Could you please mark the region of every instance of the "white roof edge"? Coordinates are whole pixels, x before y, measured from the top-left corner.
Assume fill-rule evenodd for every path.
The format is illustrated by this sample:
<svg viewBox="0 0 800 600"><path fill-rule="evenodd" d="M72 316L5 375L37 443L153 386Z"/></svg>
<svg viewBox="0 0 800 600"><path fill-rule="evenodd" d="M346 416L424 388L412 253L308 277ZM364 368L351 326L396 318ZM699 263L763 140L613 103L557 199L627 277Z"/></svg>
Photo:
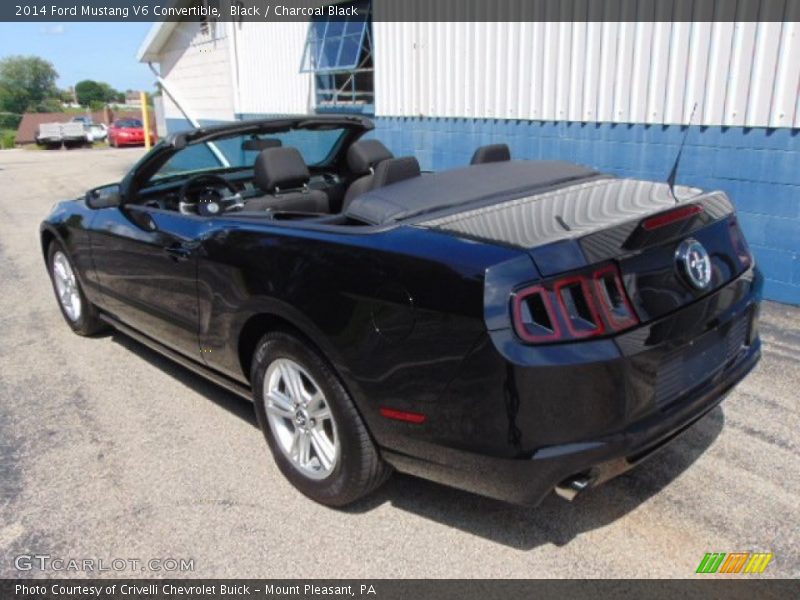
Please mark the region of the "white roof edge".
<svg viewBox="0 0 800 600"><path fill-rule="evenodd" d="M148 32L137 53L137 60L140 62L159 62L159 53L170 36L175 27L179 23L168 21L154 23Z"/></svg>

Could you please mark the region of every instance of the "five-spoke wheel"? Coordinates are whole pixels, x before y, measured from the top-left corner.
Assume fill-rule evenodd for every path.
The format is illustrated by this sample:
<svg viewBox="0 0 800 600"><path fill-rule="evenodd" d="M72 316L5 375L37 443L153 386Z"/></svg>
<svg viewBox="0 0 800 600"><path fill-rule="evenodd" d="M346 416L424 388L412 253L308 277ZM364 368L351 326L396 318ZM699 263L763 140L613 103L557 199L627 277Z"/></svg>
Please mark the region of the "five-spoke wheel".
<svg viewBox="0 0 800 600"><path fill-rule="evenodd" d="M340 451L336 425L324 394L309 373L294 361L286 358L278 358L269 365L264 379L263 394L269 425L281 450L301 473L311 478L322 479L330 475L337 462Z"/></svg>
<svg viewBox="0 0 800 600"><path fill-rule="evenodd" d="M58 299L64 312L71 321L76 322L80 319L82 312L82 304L75 275L71 265L65 254L59 250L54 253L52 263L52 275Z"/></svg>
<svg viewBox="0 0 800 600"><path fill-rule="evenodd" d="M71 258L60 241L54 240L48 246L47 252L49 271L55 294L63 316L73 331L81 335L91 335L105 329L106 325L100 320L98 312L94 305L88 300L81 286L80 279Z"/></svg>
<svg viewBox="0 0 800 600"><path fill-rule="evenodd" d="M251 365L251 381L257 417L277 465L285 477L304 494L321 503L332 506L342 506L363 497L382 483L390 473L390 469L382 459L351 397L334 369L308 339L295 332L278 330L265 334L256 347Z"/></svg>

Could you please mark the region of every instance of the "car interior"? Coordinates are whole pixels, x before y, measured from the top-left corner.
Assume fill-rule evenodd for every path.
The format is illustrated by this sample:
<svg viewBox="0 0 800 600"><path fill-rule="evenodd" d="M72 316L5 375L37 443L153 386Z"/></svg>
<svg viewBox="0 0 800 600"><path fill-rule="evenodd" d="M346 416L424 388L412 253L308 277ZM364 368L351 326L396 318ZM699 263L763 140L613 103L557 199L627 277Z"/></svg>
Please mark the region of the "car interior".
<svg viewBox="0 0 800 600"><path fill-rule="evenodd" d="M374 190L409 179L425 176L414 156L397 157L378 139L359 140L350 144L345 154L344 164L338 167L308 166L297 148L283 145L278 138L254 138L243 141L242 150L257 153L252 169L239 169L228 172L198 172L183 179L182 184L153 185L141 191L142 203L156 208L209 217L218 215L267 218L275 220L313 220L321 223L358 225L366 224L346 217L346 211L356 198ZM477 148L469 164L476 165L511 160L510 149L506 144L493 144Z"/></svg>

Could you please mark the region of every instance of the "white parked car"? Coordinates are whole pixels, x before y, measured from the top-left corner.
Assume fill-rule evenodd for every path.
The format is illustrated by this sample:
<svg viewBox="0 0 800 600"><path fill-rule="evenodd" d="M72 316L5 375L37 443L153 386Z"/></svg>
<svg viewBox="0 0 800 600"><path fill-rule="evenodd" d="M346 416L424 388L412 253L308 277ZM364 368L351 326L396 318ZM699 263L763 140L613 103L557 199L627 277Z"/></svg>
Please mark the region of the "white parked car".
<svg viewBox="0 0 800 600"><path fill-rule="evenodd" d="M90 117L84 116L77 116L72 119L72 122L77 123L77 122L82 123L88 142L101 141L105 140L107 137L107 126L104 124L97 124L92 121Z"/></svg>

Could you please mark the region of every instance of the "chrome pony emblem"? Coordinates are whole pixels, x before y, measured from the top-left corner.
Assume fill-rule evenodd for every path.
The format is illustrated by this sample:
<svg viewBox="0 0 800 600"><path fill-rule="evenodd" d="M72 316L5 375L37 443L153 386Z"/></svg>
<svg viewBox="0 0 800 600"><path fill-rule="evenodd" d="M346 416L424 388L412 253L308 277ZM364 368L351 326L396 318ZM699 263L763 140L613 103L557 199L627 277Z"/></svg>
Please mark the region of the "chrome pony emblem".
<svg viewBox="0 0 800 600"><path fill-rule="evenodd" d="M711 263L709 254L703 245L696 240L690 238L683 241L678 247L675 254L675 260L679 270L694 288L701 290L707 289L711 282Z"/></svg>

